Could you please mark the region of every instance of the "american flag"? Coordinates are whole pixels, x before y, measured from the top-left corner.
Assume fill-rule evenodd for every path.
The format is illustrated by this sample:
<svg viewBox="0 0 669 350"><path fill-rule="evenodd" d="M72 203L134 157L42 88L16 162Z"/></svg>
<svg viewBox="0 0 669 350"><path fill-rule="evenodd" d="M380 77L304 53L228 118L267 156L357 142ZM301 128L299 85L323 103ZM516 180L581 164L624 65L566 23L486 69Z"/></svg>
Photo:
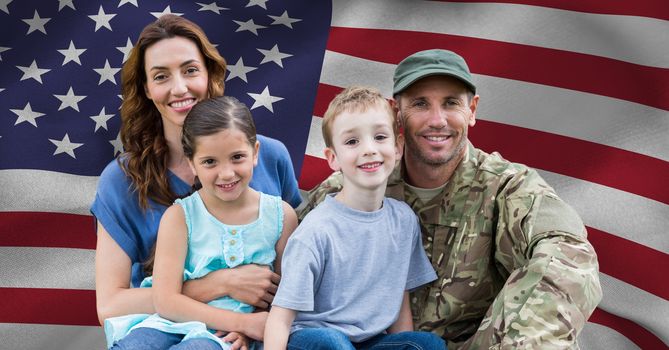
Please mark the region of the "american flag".
<svg viewBox="0 0 669 350"><path fill-rule="evenodd" d="M580 213L599 256L604 298L578 339L582 349L666 349L669 342L669 281L669 240L665 232L669 222L669 7L664 0L608 1L511 0L483 1L336 0L332 1L238 0L165 1L161 0L0 0L0 340L1 349L79 349L104 348L104 339L95 314L94 277L95 228L89 210L101 170L122 148L119 140L120 68L143 27L162 13L181 14L199 24L229 63L226 92L250 105L260 133L282 140L290 150L302 190L312 188L331 172L323 159L320 119L331 98L349 84L373 85L390 98L393 66L410 53L429 48L446 48L460 53L468 61L481 97L476 126L469 131L473 144L487 151L499 151L505 158L537 168L558 193Z"/></svg>

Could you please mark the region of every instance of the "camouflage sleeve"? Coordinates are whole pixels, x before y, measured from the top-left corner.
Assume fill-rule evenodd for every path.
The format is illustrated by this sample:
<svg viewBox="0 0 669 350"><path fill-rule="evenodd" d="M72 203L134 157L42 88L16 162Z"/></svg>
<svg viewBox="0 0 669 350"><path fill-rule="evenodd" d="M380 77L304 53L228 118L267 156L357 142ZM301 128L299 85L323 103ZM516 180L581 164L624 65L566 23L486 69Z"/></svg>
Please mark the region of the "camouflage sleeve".
<svg viewBox="0 0 669 350"><path fill-rule="evenodd" d="M500 214L497 230L495 258L504 274L509 276L503 288L494 300L475 335L465 343L463 348L484 349L562 349L577 348L576 338L602 297L598 274L598 262L593 246L587 241L585 227L576 212L554 194L538 175L529 176L507 187L510 191L497 198Z"/></svg>
<svg viewBox="0 0 669 350"><path fill-rule="evenodd" d="M298 221L301 222L308 213L316 207L319 203L323 201L326 195L330 193L339 192L342 187L343 180L341 172L334 172L317 186L309 191L306 198L304 198L303 203L296 210L298 217Z"/></svg>

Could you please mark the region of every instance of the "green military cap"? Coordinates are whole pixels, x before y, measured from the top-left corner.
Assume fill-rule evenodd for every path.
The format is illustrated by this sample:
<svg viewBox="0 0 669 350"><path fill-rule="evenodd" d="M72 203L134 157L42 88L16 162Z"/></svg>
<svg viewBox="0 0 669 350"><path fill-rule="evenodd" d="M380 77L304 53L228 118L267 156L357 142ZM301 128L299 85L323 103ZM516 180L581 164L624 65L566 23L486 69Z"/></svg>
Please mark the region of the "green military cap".
<svg viewBox="0 0 669 350"><path fill-rule="evenodd" d="M440 49L432 49L414 53L403 60L396 67L393 78L394 82L393 95L399 93L418 80L428 76L437 75L446 75L451 76L460 80L474 93L476 93L476 88L473 82L471 74L465 60L457 54L451 51Z"/></svg>

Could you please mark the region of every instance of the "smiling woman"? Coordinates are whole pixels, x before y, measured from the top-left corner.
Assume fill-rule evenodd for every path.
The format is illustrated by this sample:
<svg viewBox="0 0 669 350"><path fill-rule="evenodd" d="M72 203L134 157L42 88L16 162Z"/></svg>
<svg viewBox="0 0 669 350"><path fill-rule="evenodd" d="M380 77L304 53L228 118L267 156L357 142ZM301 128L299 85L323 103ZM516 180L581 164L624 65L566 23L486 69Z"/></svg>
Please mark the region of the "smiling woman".
<svg viewBox="0 0 669 350"><path fill-rule="evenodd" d="M99 179L97 191L91 210L97 222L96 271L96 299L99 322L104 323L109 347L115 346L114 334L124 334L105 322L109 318L132 314L150 314L155 312L152 288L138 288L145 275L142 266L150 256L156 241L159 223L167 208L176 200L190 194L195 179L181 144L181 136L185 118L198 102L223 95L226 63L198 25L184 18L172 15L164 15L144 28L124 65L122 72L121 140L125 152L106 167ZM183 293L194 300L205 303L226 296L256 307L265 308L272 300L280 277L269 269L255 265L245 265L230 269L213 271L200 279L183 282ZM248 185L258 191L281 197L295 207L300 204L301 200L290 158L284 145L279 141L258 135L261 150L255 153L258 157L258 163ZM173 340L181 342L182 334Z"/></svg>
<svg viewBox="0 0 669 350"><path fill-rule="evenodd" d="M147 98L153 101L161 116L165 132L175 132L180 133L180 129L187 114L196 103L207 97L208 75L203 58L195 43L188 39L181 37L176 37L162 40L151 46L145 51L145 72L147 78L145 89Z"/></svg>

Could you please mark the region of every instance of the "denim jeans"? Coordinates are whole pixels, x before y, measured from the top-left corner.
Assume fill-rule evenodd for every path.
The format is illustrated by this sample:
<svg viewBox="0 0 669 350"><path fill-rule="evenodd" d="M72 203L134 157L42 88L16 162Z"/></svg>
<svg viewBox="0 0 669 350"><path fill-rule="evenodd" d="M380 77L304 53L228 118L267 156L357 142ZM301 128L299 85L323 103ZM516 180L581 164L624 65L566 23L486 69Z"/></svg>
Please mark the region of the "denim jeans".
<svg viewBox="0 0 669 350"><path fill-rule="evenodd" d="M287 348L289 350L383 350L387 349L400 350L446 350L446 346L443 340L435 334L427 332L404 332L392 334L381 334L363 342L357 343L352 343L346 335L339 331L333 329L323 328L313 328L309 329L303 329L296 331L290 335Z"/></svg>
<svg viewBox="0 0 669 350"><path fill-rule="evenodd" d="M150 328L138 328L133 330L125 337L113 345L109 350L164 350L168 349L173 350L221 350L221 346L213 340L201 338L190 339L186 341L181 341L184 335L168 333Z"/></svg>

